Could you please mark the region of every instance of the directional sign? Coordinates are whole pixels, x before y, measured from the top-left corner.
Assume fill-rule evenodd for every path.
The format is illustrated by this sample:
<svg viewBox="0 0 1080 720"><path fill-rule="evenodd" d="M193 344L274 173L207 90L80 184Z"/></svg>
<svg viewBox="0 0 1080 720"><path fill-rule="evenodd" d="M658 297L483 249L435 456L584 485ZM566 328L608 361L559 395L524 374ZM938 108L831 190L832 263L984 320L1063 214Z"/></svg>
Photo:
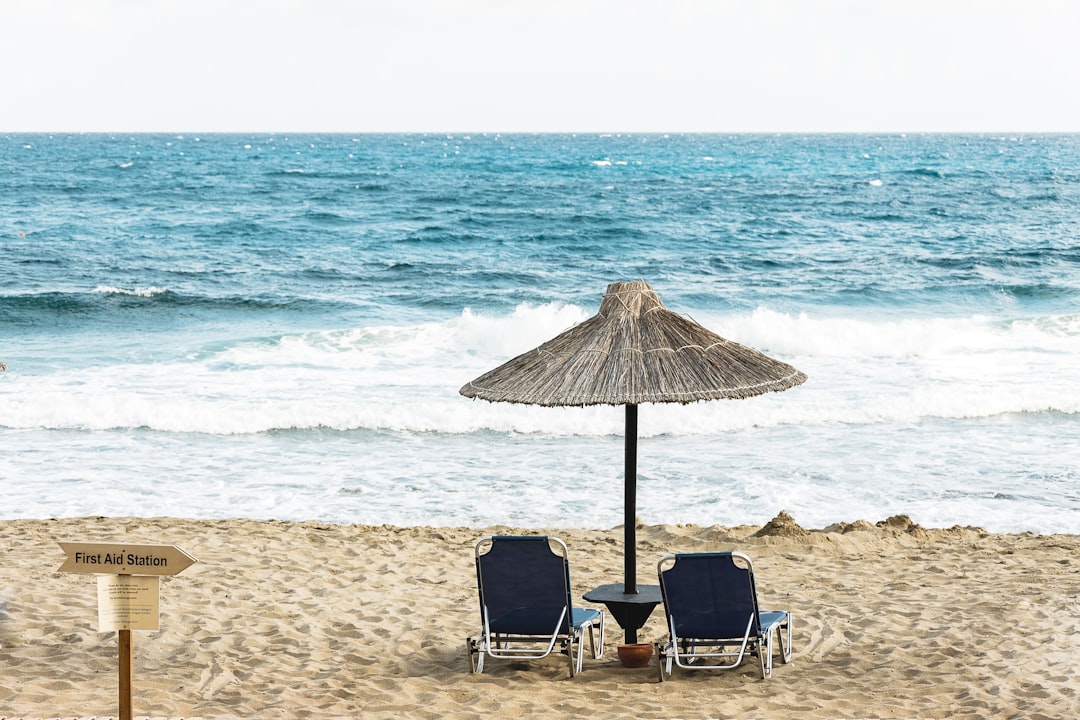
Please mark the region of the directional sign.
<svg viewBox="0 0 1080 720"><path fill-rule="evenodd" d="M141 545L121 543L103 543L59 542L60 546L68 554L65 562L58 568L58 572L90 573L120 575L145 575L174 576L198 561L175 545Z"/></svg>

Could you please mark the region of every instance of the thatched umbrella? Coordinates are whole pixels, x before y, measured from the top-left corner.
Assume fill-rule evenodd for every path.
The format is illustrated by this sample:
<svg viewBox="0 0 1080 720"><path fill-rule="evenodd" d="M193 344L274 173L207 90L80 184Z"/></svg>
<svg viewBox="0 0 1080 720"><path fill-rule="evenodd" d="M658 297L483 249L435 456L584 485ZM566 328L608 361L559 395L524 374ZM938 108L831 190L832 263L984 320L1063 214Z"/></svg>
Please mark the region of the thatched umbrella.
<svg viewBox="0 0 1080 720"><path fill-rule="evenodd" d="M704 400L744 398L787 389L805 382L806 376L793 367L740 344L721 337L694 322L665 308L655 291L644 281L611 283L608 287L597 314L554 338L471 381L459 390L463 396L491 401L550 406L625 405L626 431L625 438L624 593L637 593L635 520L636 508L637 408L640 403L689 403Z"/></svg>

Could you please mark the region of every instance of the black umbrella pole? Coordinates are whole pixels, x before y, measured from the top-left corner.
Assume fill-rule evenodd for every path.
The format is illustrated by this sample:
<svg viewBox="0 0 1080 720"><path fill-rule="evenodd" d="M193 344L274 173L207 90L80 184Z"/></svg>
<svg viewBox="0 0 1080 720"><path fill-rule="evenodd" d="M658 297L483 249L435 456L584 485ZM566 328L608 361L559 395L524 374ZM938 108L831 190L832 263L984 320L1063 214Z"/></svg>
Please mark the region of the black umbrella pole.
<svg viewBox="0 0 1080 720"><path fill-rule="evenodd" d="M629 404L625 407L624 510L624 592L632 594L637 592L636 581L636 505L638 406L634 404Z"/></svg>

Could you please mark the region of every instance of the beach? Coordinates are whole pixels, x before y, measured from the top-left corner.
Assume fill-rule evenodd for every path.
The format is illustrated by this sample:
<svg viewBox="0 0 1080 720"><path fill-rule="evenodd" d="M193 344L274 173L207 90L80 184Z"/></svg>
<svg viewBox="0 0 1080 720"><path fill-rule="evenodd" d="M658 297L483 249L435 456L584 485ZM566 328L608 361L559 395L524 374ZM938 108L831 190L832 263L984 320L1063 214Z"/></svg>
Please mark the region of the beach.
<svg viewBox="0 0 1080 720"><path fill-rule="evenodd" d="M638 532L639 582L655 582L655 562L667 552L741 550L754 560L762 607L789 610L794 616L794 659L763 682L754 661L726 673L682 671L660 684L655 663L644 669L624 669L615 655L623 633L610 617L603 659L586 658L583 672L571 680L564 656L529 662L489 660L483 674L470 674L465 639L480 627L472 544L490 534L551 534L568 543L574 596L622 577L621 529L451 528L344 525L315 522L97 517L0 521L0 718L108 717L117 715L117 634L97 632L96 584L92 575L56 572L65 557L58 541L175 544L200 561L178 575L160 580L160 631L134 633L134 708L135 716L225 718L473 718L490 717L689 718L746 717L855 718L1065 718L1079 714L1080 537L1074 535L992 534L975 527L923 528L905 516L805 529L782 514L766 526L640 525ZM664 630L659 610L640 631L642 641L660 640Z"/></svg>

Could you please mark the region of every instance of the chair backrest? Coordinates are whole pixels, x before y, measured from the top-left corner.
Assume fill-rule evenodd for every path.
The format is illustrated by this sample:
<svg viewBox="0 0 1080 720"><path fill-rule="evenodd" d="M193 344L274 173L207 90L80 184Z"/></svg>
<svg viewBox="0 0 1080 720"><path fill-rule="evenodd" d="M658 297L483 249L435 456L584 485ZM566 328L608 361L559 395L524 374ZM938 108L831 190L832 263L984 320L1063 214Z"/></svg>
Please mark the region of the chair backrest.
<svg viewBox="0 0 1080 720"><path fill-rule="evenodd" d="M666 613L678 637L707 639L744 637L749 624L752 636L760 633L757 598L752 566L748 557L740 552L678 554L662 560L659 567L659 578ZM663 566L673 558L675 563L669 567ZM736 565L736 558L746 566Z"/></svg>
<svg viewBox="0 0 1080 720"><path fill-rule="evenodd" d="M493 633L532 635L551 635L562 616L559 633L570 633L571 607L569 575L566 546L560 539L543 536L495 536L478 541L475 549L478 586L482 616L486 607L489 626ZM561 556L552 549L552 542L562 551Z"/></svg>

